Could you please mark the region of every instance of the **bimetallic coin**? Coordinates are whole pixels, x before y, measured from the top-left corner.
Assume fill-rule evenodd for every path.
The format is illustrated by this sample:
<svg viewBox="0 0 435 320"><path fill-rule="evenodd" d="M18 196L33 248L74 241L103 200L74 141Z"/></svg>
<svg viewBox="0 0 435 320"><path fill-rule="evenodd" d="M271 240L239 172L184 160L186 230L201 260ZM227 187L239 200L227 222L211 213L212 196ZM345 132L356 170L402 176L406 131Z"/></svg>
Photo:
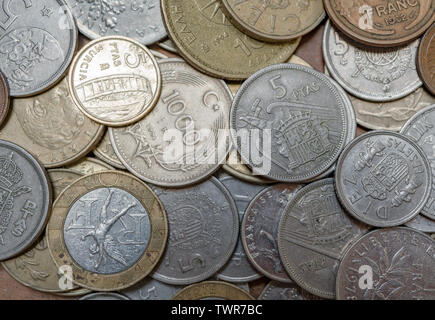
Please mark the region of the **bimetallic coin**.
<svg viewBox="0 0 435 320"><path fill-rule="evenodd" d="M281 44L271 44L260 42L249 37L234 27L228 20L222 11L220 0L194 0L190 1L176 0L161 0L162 11L169 36L176 46L180 54L192 65L203 72L213 76L230 80L242 80L247 78L255 72L266 66L286 61L296 49L300 39Z"/></svg>
<svg viewBox="0 0 435 320"><path fill-rule="evenodd" d="M199 283L190 285L179 292L172 300L207 300L211 299L234 300L255 300L252 296L242 289L232 284L220 281L207 281Z"/></svg>
<svg viewBox="0 0 435 320"><path fill-rule="evenodd" d="M324 298L333 299L335 295L335 282L339 263L347 246L361 236L367 230L366 226L350 218L341 207L335 193L333 178L318 181L306 186L295 195L286 208L279 225L278 240L279 251L282 262L291 279L304 289L313 294Z"/></svg>
<svg viewBox="0 0 435 320"><path fill-rule="evenodd" d="M116 154L111 143L109 133L107 130L101 141L93 151L94 155L101 160L108 163L110 165L119 169L126 169L125 167L119 159Z"/></svg>
<svg viewBox="0 0 435 320"><path fill-rule="evenodd" d="M170 234L168 244L164 255L160 263L150 277L168 284L185 285L204 280L215 274L230 258L237 242L239 229L239 219L236 206L229 192L222 183L214 177L192 187L180 189L164 189L152 187L165 207L169 223L169 230Z"/></svg>
<svg viewBox="0 0 435 320"><path fill-rule="evenodd" d="M435 22L431 28L427 31L425 35L422 39L419 47L417 63L419 73L426 87L431 93L433 95L435 95Z"/></svg>
<svg viewBox="0 0 435 320"><path fill-rule="evenodd" d="M18 144L36 156L41 163L47 168L54 168L70 164L83 157L92 150L100 140L104 131L104 127L85 116L75 105L68 92L66 79L64 79L50 90L38 95L28 98L14 99L12 109L7 121L0 131L1 138Z"/></svg>
<svg viewBox="0 0 435 320"><path fill-rule="evenodd" d="M178 53L178 51L174 43L171 39L167 39L156 44L159 46L164 49L173 53L179 54Z"/></svg>
<svg viewBox="0 0 435 320"><path fill-rule="evenodd" d="M170 285L150 278L146 278L141 281L135 285L126 289L122 290L121 293L127 296L132 300L171 300L179 291L183 289L183 286Z"/></svg>
<svg viewBox="0 0 435 320"><path fill-rule="evenodd" d="M144 278L154 267L158 262L164 250L167 238L168 227L165 212L160 201L147 185L131 175L116 171L108 171L85 176L76 181L62 192L53 206L53 214L47 228L47 236L50 253L58 267L65 265L72 267L72 279L75 284L95 291L111 291L120 290L132 285Z"/></svg>
<svg viewBox="0 0 435 320"><path fill-rule="evenodd" d="M110 170L116 170L113 167L100 160L94 158L88 157L87 157L72 165L68 166L68 169L74 170L86 175L92 174L98 172Z"/></svg>
<svg viewBox="0 0 435 320"><path fill-rule="evenodd" d="M423 151L412 139L397 133L386 131L372 131L358 137L344 150L339 159L335 176L335 180L338 198L349 213L357 219L372 226L383 227L395 226L403 224L415 217L423 208L430 197L432 182L432 174L429 161Z"/></svg>
<svg viewBox="0 0 435 320"><path fill-rule="evenodd" d="M319 300L320 298L313 295L309 293L294 283L292 282L288 283L284 283L277 281L270 281L263 290L257 300L288 300L292 301L297 300Z"/></svg>
<svg viewBox="0 0 435 320"><path fill-rule="evenodd" d="M323 53L326 65L332 76L344 89L360 99L377 102L383 102L392 101L407 96L423 85L416 70L416 57L419 41L417 40L403 47L395 48L370 48L366 46L362 46L349 39L334 29L329 21L324 30L323 43Z"/></svg>
<svg viewBox="0 0 435 320"><path fill-rule="evenodd" d="M430 233L434 233L435 231L435 221L424 216L420 214L405 224L405 226L412 228L421 232Z"/></svg>
<svg viewBox="0 0 435 320"><path fill-rule="evenodd" d="M10 103L9 88L6 80L3 74L0 71L0 127L5 120L8 114Z"/></svg>
<svg viewBox="0 0 435 320"><path fill-rule="evenodd" d="M129 38L111 36L92 41L82 48L75 57L69 72L68 87L74 102L88 117L102 124L110 126L124 126L138 121L151 111L157 102L161 89L161 75L157 62L149 49Z"/></svg>
<svg viewBox="0 0 435 320"><path fill-rule="evenodd" d="M15 1L3 0L0 11L3 16L0 33L0 68L7 80L11 96L20 97L34 95L47 89L56 83L67 70L75 52L77 43L77 29L71 11L64 0Z"/></svg>
<svg viewBox="0 0 435 320"><path fill-rule="evenodd" d="M92 293L82 297L78 300L130 300L129 298L123 295L117 293L109 292L95 292L97 293Z"/></svg>
<svg viewBox="0 0 435 320"><path fill-rule="evenodd" d="M401 227L375 230L362 237L348 249L339 267L336 286L337 299L342 300L435 300L435 254L434 250L435 242L429 236L409 228ZM371 269L373 284L371 288L367 286L362 287L358 284L362 274L358 271L363 269L366 275Z"/></svg>
<svg viewBox="0 0 435 320"><path fill-rule="evenodd" d="M207 76L195 70L182 60L178 59L159 60L163 81L163 90L156 108L145 118L133 125L126 127L109 129L112 145L118 157L127 169L136 176L152 184L167 187L177 187L190 185L207 178L224 162L231 146L229 140L229 119L228 115L232 100L231 94L223 81Z"/></svg>

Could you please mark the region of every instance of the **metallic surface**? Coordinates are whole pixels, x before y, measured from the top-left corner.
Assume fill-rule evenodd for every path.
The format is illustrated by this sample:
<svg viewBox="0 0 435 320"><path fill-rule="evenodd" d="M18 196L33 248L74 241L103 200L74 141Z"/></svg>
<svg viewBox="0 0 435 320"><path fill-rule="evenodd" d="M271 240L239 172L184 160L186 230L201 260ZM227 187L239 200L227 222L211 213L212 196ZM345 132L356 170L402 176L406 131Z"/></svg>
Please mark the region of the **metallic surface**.
<svg viewBox="0 0 435 320"><path fill-rule="evenodd" d="M110 132L106 131L101 141L96 147L93 151L94 155L101 160L109 164L110 165L119 169L126 169L125 167L119 159L116 154L111 143L109 133Z"/></svg>
<svg viewBox="0 0 435 320"><path fill-rule="evenodd" d="M220 281L206 281L200 283L194 284L187 287L180 291L173 299L176 300L203 300L207 299L230 300L254 300L254 298L245 291L241 289L235 285Z"/></svg>
<svg viewBox="0 0 435 320"><path fill-rule="evenodd" d="M152 279L147 277L135 285L121 291L122 294L127 296L132 300L170 300L184 287L174 285L166 284L160 281Z"/></svg>
<svg viewBox="0 0 435 320"><path fill-rule="evenodd" d="M0 129L8 114L10 106L10 97L9 88L7 82L7 81L2 73L0 71Z"/></svg>
<svg viewBox="0 0 435 320"><path fill-rule="evenodd" d="M426 33L422 39L420 45L418 53L417 64L419 73L426 87L431 93L433 95L435 95L435 23Z"/></svg>
<svg viewBox="0 0 435 320"><path fill-rule="evenodd" d="M86 175L88 174L92 174L96 172L111 170L116 170L113 167L100 160L90 157L86 157L78 162L71 165L66 168L73 170L74 170Z"/></svg>

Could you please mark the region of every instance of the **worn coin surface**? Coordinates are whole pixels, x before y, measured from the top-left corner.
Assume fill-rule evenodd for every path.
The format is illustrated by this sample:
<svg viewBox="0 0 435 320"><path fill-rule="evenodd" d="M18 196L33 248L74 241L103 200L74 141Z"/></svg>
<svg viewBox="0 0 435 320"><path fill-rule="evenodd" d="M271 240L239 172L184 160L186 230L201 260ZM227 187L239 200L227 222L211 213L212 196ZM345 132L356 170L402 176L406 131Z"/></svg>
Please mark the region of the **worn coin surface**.
<svg viewBox="0 0 435 320"><path fill-rule="evenodd" d="M419 73L425 85L430 92L435 96L435 22L431 28L427 31L425 35L422 39L419 47L417 63Z"/></svg>
<svg viewBox="0 0 435 320"><path fill-rule="evenodd" d="M254 300L254 298L248 293L245 290L241 289L235 285L221 281L207 281L199 283L193 284L185 288L178 293L172 300L207 300L211 299L234 300Z"/></svg>
<svg viewBox="0 0 435 320"><path fill-rule="evenodd" d="M252 37L259 40L269 42L283 42L291 40L308 33L316 27L325 18L325 13L322 0L296 1L283 0L275 1L266 1L248 0L244 1L236 0L222 0L222 8L229 19L238 29Z"/></svg>
<svg viewBox="0 0 435 320"><path fill-rule="evenodd" d="M123 290L120 292L133 300L170 300L184 287L174 285L166 284L160 281L150 278L145 278L138 283L133 286Z"/></svg>
<svg viewBox="0 0 435 320"><path fill-rule="evenodd" d="M48 175L53 188L53 199L56 200L57 198L64 189L70 185L75 181L84 175L84 174L78 171L73 170L69 169L52 169L48 171Z"/></svg>
<svg viewBox="0 0 435 320"><path fill-rule="evenodd" d="M431 233L435 233L435 220L430 219L420 214L405 224L405 226L415 229L422 232Z"/></svg>
<svg viewBox="0 0 435 320"><path fill-rule="evenodd" d="M371 48L358 44L334 29L329 20L324 30L323 41L323 53L326 65L333 78L347 91L358 98L365 100L379 102L383 102L395 100L403 97L413 92L422 85L416 69L416 58L419 41L417 40L403 47L395 48Z"/></svg>
<svg viewBox="0 0 435 320"><path fill-rule="evenodd" d="M69 169L80 172L81 173L86 175L91 174L98 172L110 170L115 170L115 168L111 166L100 160L91 157L87 157L74 164L67 167Z"/></svg>
<svg viewBox="0 0 435 320"><path fill-rule="evenodd" d="M170 38L175 44L180 54L191 64L203 72L221 78L232 80L242 80L247 78L255 72L266 66L286 61L296 49L299 43L300 39L293 40L282 44L273 44L260 42L249 37L234 27L225 16L222 10L221 0L194 0L190 1L178 0L162 0L162 9L165 22Z"/></svg>
<svg viewBox="0 0 435 320"><path fill-rule="evenodd" d="M96 293L91 293L87 295L80 298L79 300L130 300L129 298L121 294L116 293L112 292L94 292Z"/></svg>
<svg viewBox="0 0 435 320"><path fill-rule="evenodd" d="M71 291L55 293L57 295L67 297L75 297L85 295L92 292L92 290L87 289L78 287L77 289L69 290Z"/></svg>
<svg viewBox="0 0 435 320"><path fill-rule="evenodd" d="M7 117L10 105L10 99L9 88L7 82L7 81L4 76L0 70L0 127Z"/></svg>
<svg viewBox="0 0 435 320"><path fill-rule="evenodd" d="M313 295L309 293L294 283L293 282L287 283L283 283L279 281L270 281L263 290L257 300L319 300L320 298Z"/></svg>
<svg viewBox="0 0 435 320"><path fill-rule="evenodd" d="M308 185L296 193L286 208L279 225L278 238L279 253L283 264L291 279L304 289L313 294L325 298L333 299L335 295L335 281L340 261L347 246L358 238L367 230L366 226L349 217L341 207L335 193L333 178L328 178Z"/></svg>
<svg viewBox="0 0 435 320"><path fill-rule="evenodd" d="M30 96L41 92L55 84L66 71L73 57L77 43L77 30L72 13L64 0L15 1L3 0L0 13L3 18L0 31L0 67L8 82L11 96L16 97Z"/></svg>
<svg viewBox="0 0 435 320"><path fill-rule="evenodd" d="M156 44L159 46L164 49L173 53L178 53L178 51L174 43L171 39L167 38L167 39Z"/></svg>
<svg viewBox="0 0 435 320"><path fill-rule="evenodd" d="M58 267L65 265L72 267L72 279L75 284L92 290L109 291L121 290L143 279L154 267L158 262L165 248L168 232L166 214L160 201L148 186L138 179L128 174L116 171L107 171L85 176L76 181L65 189L58 198L53 207L53 214L47 228L47 236L50 253Z"/></svg>
<svg viewBox="0 0 435 320"><path fill-rule="evenodd" d="M302 186L301 185L277 184L261 191L253 198L245 212L241 227L241 237L243 241L243 246L250 261L256 269L264 275L271 279L286 283L292 283L280 259L278 245L278 229L280 220L288 203Z"/></svg>
<svg viewBox="0 0 435 320"><path fill-rule="evenodd" d="M435 242L429 236L409 228L401 227L375 230L363 236L349 248L341 262L338 272L336 287L337 299L344 300L435 300L435 257L434 250ZM362 287L358 284L361 274L357 270L367 270L370 268L373 279L373 288Z"/></svg>
<svg viewBox="0 0 435 320"><path fill-rule="evenodd" d="M191 67L181 59L169 59L159 61L163 82L163 90L157 105L149 115L137 123L127 127L109 129L113 147L117 155L126 168L135 175L147 182L166 187L177 187L190 185L204 179L213 173L225 160L231 146L229 140L229 112L232 100L231 94L223 81L200 73Z"/></svg>
<svg viewBox="0 0 435 320"><path fill-rule="evenodd" d="M166 189L155 187L153 189L165 207L169 222L169 230L170 234L165 253L160 263L151 276L155 279L169 284L184 285L204 280L215 274L230 258L237 243L239 228L239 218L236 206L230 193L221 182L214 177L194 186L181 189Z"/></svg>
<svg viewBox="0 0 435 320"><path fill-rule="evenodd" d="M396 226L405 223L413 218L423 209L431 194L432 186L432 173L429 161L423 150L412 139L402 134L386 131L373 131L360 136L347 146L339 158L335 178L337 193L340 201L350 214L359 220L372 226L383 227Z"/></svg>
<svg viewBox="0 0 435 320"><path fill-rule="evenodd" d="M69 72L68 87L74 102L86 115L95 121L110 126L124 126L138 121L151 111L157 102L161 89L161 74L155 58L148 49L130 38L111 36L92 41L82 48L75 57Z"/></svg>
<svg viewBox="0 0 435 320"><path fill-rule="evenodd" d="M104 127L85 116L75 105L68 92L66 79L64 79L50 90L38 95L26 98L14 99L12 109L6 123L0 130L0 138L16 143L35 155L42 164L48 168L60 167L74 162L83 157L92 150L100 140L104 131Z"/></svg>
<svg viewBox="0 0 435 320"><path fill-rule="evenodd" d="M419 37L431 25L434 20L435 8L435 2L432 0L408 0L404 1L366 0L324 0L324 6L330 18L340 30L357 41L374 46L379 46L390 47L405 44Z"/></svg>
<svg viewBox="0 0 435 320"><path fill-rule="evenodd" d="M296 182L307 181L320 175L329 169L336 161L346 142L348 135L348 123L346 103L334 84L324 74L300 65L292 64L279 64L262 69L245 81L234 99L230 114L231 132L233 142L245 163L249 165L254 173L263 175L274 180L286 182Z"/></svg>
<svg viewBox="0 0 435 320"><path fill-rule="evenodd" d="M119 159L114 150L110 140L109 132L107 131L106 131L102 139L95 149L93 151L94 155L101 160L108 163L110 165L119 169L126 169L125 167Z"/></svg>

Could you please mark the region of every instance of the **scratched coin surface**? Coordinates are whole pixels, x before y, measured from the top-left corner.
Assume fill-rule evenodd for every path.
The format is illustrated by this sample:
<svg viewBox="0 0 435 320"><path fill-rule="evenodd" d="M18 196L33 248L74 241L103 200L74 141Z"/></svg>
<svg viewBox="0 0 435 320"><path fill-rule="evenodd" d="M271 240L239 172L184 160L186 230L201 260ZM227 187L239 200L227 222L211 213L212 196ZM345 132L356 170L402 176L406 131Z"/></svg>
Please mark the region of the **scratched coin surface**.
<svg viewBox="0 0 435 320"><path fill-rule="evenodd" d="M340 205L335 193L333 178L328 178L310 184L298 191L286 208L279 225L278 238L279 253L283 264L290 277L300 286L312 294L325 298L331 299L335 298L335 283L339 264L347 246L365 233L367 227L348 216Z"/></svg>
<svg viewBox="0 0 435 320"><path fill-rule="evenodd" d="M110 126L124 126L138 121L151 111L157 102L161 89L161 74L155 58L147 48L130 38L111 36L92 41L80 50L75 57L69 72L68 85L73 100L83 113L95 121Z"/></svg>
<svg viewBox="0 0 435 320"><path fill-rule="evenodd" d="M335 175L336 189L339 200L349 213L357 219L369 225L380 227L387 227L401 225L412 219L423 209L430 197L432 188L432 172L429 161L422 148L417 145L413 139L402 134L386 131L373 131L360 136L347 146L339 158Z"/></svg>
<svg viewBox="0 0 435 320"><path fill-rule="evenodd" d="M185 288L178 293L173 299L176 300L215 300L213 299L222 300L254 300L254 298L248 293L235 285L221 281L207 281L199 283L193 284Z"/></svg>
<svg viewBox="0 0 435 320"><path fill-rule="evenodd" d="M16 143L35 155L42 164L48 168L60 167L74 162L83 157L92 150L100 140L104 131L104 127L85 116L75 105L68 92L66 79L64 79L50 90L38 95L26 98L14 99L12 103L12 109L6 123L0 130L0 138Z"/></svg>
<svg viewBox="0 0 435 320"><path fill-rule="evenodd" d="M4 76L0 70L0 127L7 117L10 105L10 99L9 88L6 80Z"/></svg>
<svg viewBox="0 0 435 320"><path fill-rule="evenodd" d="M90 157L87 157L74 164L67 167L69 169L80 172L81 173L86 175L91 174L98 172L110 170L115 170L115 168L98 159Z"/></svg>
<svg viewBox="0 0 435 320"><path fill-rule="evenodd" d="M64 0L13 1L3 0L0 12L2 19L0 33L0 67L7 80L10 90L11 96L16 97L30 96L44 91L56 83L65 73L72 60L77 44L77 31L72 13Z"/></svg>
<svg viewBox="0 0 435 320"><path fill-rule="evenodd" d="M343 300L435 300L435 254L434 249L435 241L428 236L424 234L409 228L400 227L394 228L374 230L361 238L349 248L341 262L338 273L336 287L337 299ZM361 288L358 284L361 274L357 272L363 267L365 271L371 268L373 279L373 288Z"/></svg>
<svg viewBox="0 0 435 320"><path fill-rule="evenodd" d="M153 189L165 207L169 222L169 230L170 234L165 253L158 266L150 277L169 284L184 285L204 280L215 274L230 258L237 243L239 228L239 219L236 205L229 192L222 183L214 177L194 186L181 189L166 189L155 187Z"/></svg>
<svg viewBox="0 0 435 320"><path fill-rule="evenodd" d="M303 66L292 64L281 64L262 69L247 80L239 90L233 102L230 117L232 139L244 162L250 166L253 172L274 180L286 182L296 182L307 181L320 175L329 169L336 161L346 142L349 126L348 112L345 101L335 85L324 74ZM252 143L251 139L255 139L259 143Z"/></svg>
<svg viewBox="0 0 435 320"><path fill-rule="evenodd" d="M79 300L130 300L129 298L121 294L116 293L112 292L94 292L96 293L91 293L87 295L80 298Z"/></svg>
<svg viewBox="0 0 435 320"><path fill-rule="evenodd" d="M169 36L176 46L181 55L196 68L205 73L210 74L216 77L231 80L242 80L247 78L255 72L266 66L286 61L296 49L300 39L293 40L282 44L272 44L257 41L242 33L231 24L222 11L222 5L220 0L194 0L190 1L178 0L162 0L162 11Z"/></svg>
<svg viewBox="0 0 435 320"><path fill-rule="evenodd" d="M53 214L47 228L47 236L50 253L57 266L66 265L72 267L73 277L73 282L78 285L95 291L114 291L123 289L143 279L154 267L158 262L164 250L167 238L168 227L165 212L161 203L151 189L140 180L130 175L116 171L106 171L85 176L66 188L57 199L53 207Z"/></svg>
<svg viewBox="0 0 435 320"><path fill-rule="evenodd" d="M258 271L270 279L286 283L292 283L280 259L278 245L278 231L279 223L287 205L301 187L301 185L277 184L263 190L255 196L249 204L245 212L241 227L241 236L244 248L250 261Z"/></svg>
<svg viewBox="0 0 435 320"><path fill-rule="evenodd" d="M107 131L106 131L101 141L100 142L93 151L94 155L101 160L119 169L126 169L125 167L119 159L114 150L110 140L109 132Z"/></svg>
<svg viewBox="0 0 435 320"><path fill-rule="evenodd" d="M422 232L429 233L435 233L435 220L430 219L420 214L414 218L406 223L405 226L415 229Z"/></svg>
<svg viewBox="0 0 435 320"><path fill-rule="evenodd" d="M145 278L138 283L133 286L128 288L121 291L122 294L127 296L132 300L170 300L184 287L182 286L172 285L164 283L160 281L150 278Z"/></svg>
<svg viewBox="0 0 435 320"><path fill-rule="evenodd" d="M381 0L324 0L324 5L327 13L334 23L340 30L359 42L374 46L392 47L408 43L414 39L418 38L434 22L435 4L432 0L395 0L391 1Z"/></svg>
<svg viewBox="0 0 435 320"><path fill-rule="evenodd" d="M426 87L431 93L433 95L435 95L435 22L430 29L426 33L422 39L419 49L418 54L417 64L419 73Z"/></svg>
<svg viewBox="0 0 435 320"><path fill-rule="evenodd" d="M229 112L232 100L231 94L223 81L200 73L191 67L181 59L168 59L159 61L163 82L163 90L157 105L149 115L137 123L127 127L109 129L112 144L117 155L126 168L135 175L147 182L166 187L176 187L190 185L204 179L218 169L219 165L224 162L230 148L229 138Z"/></svg>
<svg viewBox="0 0 435 320"><path fill-rule="evenodd" d="M341 33L332 27L330 21L327 22L323 37L323 55L329 71L334 79L347 91L356 97L365 100L377 102L383 102L392 101L407 96L423 85L419 77L416 68L416 58L419 39L405 46L394 48L372 48L358 44L345 36Z"/></svg>
<svg viewBox="0 0 435 320"><path fill-rule="evenodd" d="M313 295L309 293L303 289L293 282L287 283L283 283L279 281L270 281L263 290L257 300L319 300L320 298Z"/></svg>

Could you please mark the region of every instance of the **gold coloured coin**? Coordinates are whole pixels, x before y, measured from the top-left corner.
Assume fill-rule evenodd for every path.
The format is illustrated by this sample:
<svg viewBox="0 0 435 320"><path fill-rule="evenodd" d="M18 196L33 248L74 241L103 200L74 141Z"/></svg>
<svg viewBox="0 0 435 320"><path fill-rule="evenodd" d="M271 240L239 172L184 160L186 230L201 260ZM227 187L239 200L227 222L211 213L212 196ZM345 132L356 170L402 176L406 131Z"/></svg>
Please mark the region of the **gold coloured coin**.
<svg viewBox="0 0 435 320"><path fill-rule="evenodd" d="M87 157L72 165L68 166L68 169L71 169L82 173L86 175L91 174L98 172L110 170L115 170L115 168L98 159L96 159L91 157Z"/></svg>
<svg viewBox="0 0 435 320"><path fill-rule="evenodd" d="M252 296L242 289L235 285L220 281L206 281L191 285L183 289L174 296L172 300L193 300L210 299L217 298L215 299L236 300L255 300Z"/></svg>

